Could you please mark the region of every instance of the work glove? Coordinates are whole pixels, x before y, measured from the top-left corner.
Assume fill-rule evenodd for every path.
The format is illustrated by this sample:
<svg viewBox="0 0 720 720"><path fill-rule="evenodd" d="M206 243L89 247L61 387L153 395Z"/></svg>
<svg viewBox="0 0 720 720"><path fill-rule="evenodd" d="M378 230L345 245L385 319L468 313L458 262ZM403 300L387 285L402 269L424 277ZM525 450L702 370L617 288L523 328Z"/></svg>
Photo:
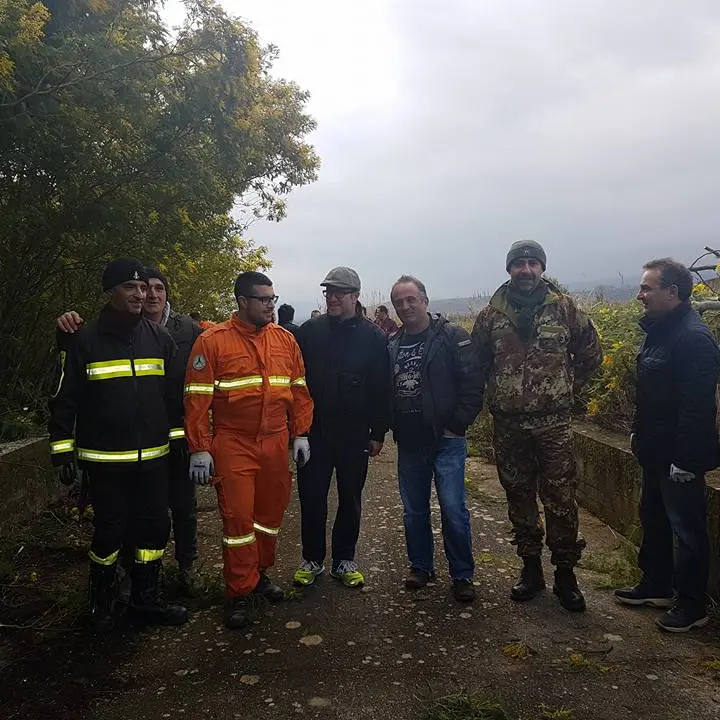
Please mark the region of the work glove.
<svg viewBox="0 0 720 720"><path fill-rule="evenodd" d="M210 453L206 451L201 451L190 455L189 473L190 479L198 485L205 485L209 484L214 473L214 462Z"/></svg>
<svg viewBox="0 0 720 720"><path fill-rule="evenodd" d="M691 481L695 479L695 474L691 472L682 469L672 464L670 471L670 480L674 482L682 483L686 483Z"/></svg>
<svg viewBox="0 0 720 720"><path fill-rule="evenodd" d="M302 436L300 437L296 437L293 442L293 458L298 467L302 467L310 460L310 445L307 437Z"/></svg>
<svg viewBox="0 0 720 720"><path fill-rule="evenodd" d="M59 481L66 486L72 486L76 480L77 474L77 466L76 461L72 460L56 469L56 475Z"/></svg>

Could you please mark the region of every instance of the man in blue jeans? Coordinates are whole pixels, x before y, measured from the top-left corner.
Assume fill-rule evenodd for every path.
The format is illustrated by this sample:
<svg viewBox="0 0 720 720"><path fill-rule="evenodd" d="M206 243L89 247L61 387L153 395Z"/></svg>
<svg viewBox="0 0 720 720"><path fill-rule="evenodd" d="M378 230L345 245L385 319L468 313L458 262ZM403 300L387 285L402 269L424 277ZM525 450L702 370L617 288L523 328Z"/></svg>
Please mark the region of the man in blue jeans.
<svg viewBox="0 0 720 720"><path fill-rule="evenodd" d="M404 585L409 589L420 589L435 577L434 548L430 514L430 499L433 477L441 510L443 540L449 565L454 598L462 602L472 602L475 596L472 579L474 571L469 515L465 502L466 429L474 421L482 406L483 390L480 367L467 332L441 317L428 315L428 297L424 284L412 276L404 275L392 287L391 300L403 327L389 343L393 391L393 429L398 448L398 472L400 491L404 507L404 522L410 569Z"/></svg>
<svg viewBox="0 0 720 720"><path fill-rule="evenodd" d="M716 388L720 371L720 352L712 334L690 303L693 282L689 269L665 257L645 264L638 298L646 308L640 324L646 336L637 359L636 411L631 445L643 471L643 481L640 516L644 535L638 561L644 575L637 586L615 590L617 600L627 605L669 608L656 622L662 630L679 633L708 624L704 598L708 579L709 551L706 510L705 473L720 464L716 418Z"/></svg>

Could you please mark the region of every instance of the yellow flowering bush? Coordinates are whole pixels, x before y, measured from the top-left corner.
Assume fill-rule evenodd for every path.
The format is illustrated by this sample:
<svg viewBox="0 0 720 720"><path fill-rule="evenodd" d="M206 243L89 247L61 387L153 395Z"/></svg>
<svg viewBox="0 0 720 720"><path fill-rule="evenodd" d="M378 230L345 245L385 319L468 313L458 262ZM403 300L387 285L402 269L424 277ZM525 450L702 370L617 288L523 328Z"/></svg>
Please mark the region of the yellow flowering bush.
<svg viewBox="0 0 720 720"><path fill-rule="evenodd" d="M590 382L587 392L587 414L593 421L610 429L626 432L630 430L635 398L634 392L636 371L635 365L637 352L642 341L642 332L637 324L642 314L642 307L640 303L633 301L628 303L600 303L590 306L587 310L600 336L604 354L601 367Z"/></svg>

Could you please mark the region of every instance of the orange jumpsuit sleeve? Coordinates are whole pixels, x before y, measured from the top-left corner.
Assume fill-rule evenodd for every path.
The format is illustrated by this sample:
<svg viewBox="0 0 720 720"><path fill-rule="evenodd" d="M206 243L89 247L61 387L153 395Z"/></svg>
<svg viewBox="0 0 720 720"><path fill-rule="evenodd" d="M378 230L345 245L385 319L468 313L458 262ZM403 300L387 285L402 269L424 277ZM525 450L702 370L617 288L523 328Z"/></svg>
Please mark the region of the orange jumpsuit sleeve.
<svg viewBox="0 0 720 720"><path fill-rule="evenodd" d="M211 450L212 436L209 412L212 404L215 388L215 364L216 358L215 345L216 341L214 335L201 334L196 340L189 357L186 369L184 390L185 428L186 439L191 453Z"/></svg>
<svg viewBox="0 0 720 720"><path fill-rule="evenodd" d="M291 387L293 398L292 415L290 421L291 437L305 435L309 432L313 417L313 403L306 383L304 362L298 344L293 340Z"/></svg>

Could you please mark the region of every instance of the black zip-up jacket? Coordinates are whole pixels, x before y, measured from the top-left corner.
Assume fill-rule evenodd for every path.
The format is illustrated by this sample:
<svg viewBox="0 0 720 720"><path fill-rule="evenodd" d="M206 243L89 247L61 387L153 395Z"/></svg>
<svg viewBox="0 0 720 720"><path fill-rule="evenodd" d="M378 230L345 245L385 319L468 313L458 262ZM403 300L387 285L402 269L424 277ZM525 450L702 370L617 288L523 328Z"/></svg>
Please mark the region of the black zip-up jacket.
<svg viewBox="0 0 720 720"><path fill-rule="evenodd" d="M323 315L307 321L299 328L296 338L303 354L308 388L314 403L314 415L312 431L339 434L368 430L370 439L382 442L389 428L390 388L387 373L388 358L386 340L382 333L366 319L358 316L342 321Z"/></svg>
<svg viewBox="0 0 720 720"><path fill-rule="evenodd" d="M182 425L181 389L184 373L175 342L165 329L145 319L121 313L108 304L100 313L97 321L89 323L76 334L67 351L61 353L61 372L57 389L50 402L51 415L49 425L52 461L55 466L64 464L77 456L80 466L122 471L137 467L138 462L144 470L161 461L169 452L169 432L171 427Z"/></svg>
<svg viewBox="0 0 720 720"><path fill-rule="evenodd" d="M651 467L674 465L689 472L702 473L720 465L720 453L716 423L716 389L720 372L720 352L712 333L687 300L669 314L654 321L644 318L639 323L647 335L637 357L637 383L633 449L641 465Z"/></svg>
<svg viewBox="0 0 720 720"><path fill-rule="evenodd" d="M171 308L165 327L178 347L177 361L183 370L183 376L196 339L202 334L203 330L190 316L176 313ZM185 437L183 421L184 413L184 392L183 383L181 382L177 385L178 399L173 401L178 403L180 410L179 424L170 427L171 451L183 453L189 458Z"/></svg>
<svg viewBox="0 0 720 720"><path fill-rule="evenodd" d="M438 439L445 429L461 437L474 421L482 408L484 389L481 367L468 332L439 315L432 315L421 363L423 417L426 424L432 428ZM392 378L399 349L406 331L403 327L389 342L390 374Z"/></svg>

